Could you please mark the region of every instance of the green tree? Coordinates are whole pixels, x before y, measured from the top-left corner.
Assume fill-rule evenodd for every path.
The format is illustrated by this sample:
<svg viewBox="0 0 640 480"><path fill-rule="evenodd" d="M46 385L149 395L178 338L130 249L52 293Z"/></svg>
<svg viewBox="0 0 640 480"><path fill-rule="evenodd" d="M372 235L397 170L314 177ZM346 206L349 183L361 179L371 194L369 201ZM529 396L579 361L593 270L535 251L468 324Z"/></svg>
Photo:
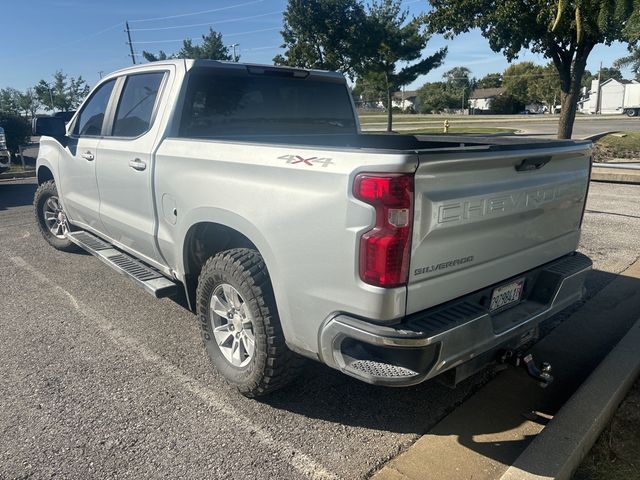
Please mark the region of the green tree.
<svg viewBox="0 0 640 480"><path fill-rule="evenodd" d="M153 62L157 61L166 60L170 58L176 58L172 55L173 56L168 56L164 51L160 50L157 54L151 53L153 52L143 51L142 54L143 58L149 62Z"/></svg>
<svg viewBox="0 0 640 480"><path fill-rule="evenodd" d="M532 95L537 101L541 102L546 106L549 113L554 113L556 104L557 105L561 95L560 84L560 79L557 70L553 64L550 63L541 69L541 75L535 78L530 87Z"/></svg>
<svg viewBox="0 0 640 480"><path fill-rule="evenodd" d="M231 61L229 60L239 61L239 55L234 59L227 46L224 45L221 33L217 32L210 28L208 33L202 36L202 42L195 46L192 39L185 39L180 51L172 55L168 55L162 50L157 54L145 51L142 52L143 57L149 62L176 58L183 59L205 59Z"/></svg>
<svg viewBox="0 0 640 480"><path fill-rule="evenodd" d="M432 11L427 15L432 32L442 33L449 37L476 28L488 39L490 47L497 52L502 52L510 61L516 58L521 50L528 49L551 60L558 72L560 80L562 110L558 128L558 138L571 138L582 79L588 57L594 46L601 43L608 44L618 40L624 41L629 39L628 23L631 15L639 16L640 0L503 0L499 2L491 0L431 0Z"/></svg>
<svg viewBox="0 0 640 480"><path fill-rule="evenodd" d="M629 43L629 55L621 58L614 62L614 67L619 68L626 67L630 67L635 74L636 80L640 81L640 9L637 4L631 16L626 24L624 31L626 39Z"/></svg>
<svg viewBox="0 0 640 480"><path fill-rule="evenodd" d="M19 96L20 92L13 88L6 88L0 89L0 112L12 114L16 114L19 113Z"/></svg>
<svg viewBox="0 0 640 480"><path fill-rule="evenodd" d="M629 55L623 57L617 60L613 65L618 68L631 67L631 70L634 72L636 80L640 81L640 47L636 46L631 46L630 48Z"/></svg>
<svg viewBox="0 0 640 480"><path fill-rule="evenodd" d="M363 68L369 75L374 74L380 78L381 87L386 93L387 117L387 131L392 131L393 113L391 106L393 93L403 86L412 82L419 76L427 73L441 64L447 52L446 48L441 49L432 55L425 58L421 58L422 53L430 37L424 30L423 19L414 17L410 18L408 11L402 8L401 0L374 0L369 7L365 28L367 40L364 52ZM407 62L407 66L400 68L396 66L401 62Z"/></svg>
<svg viewBox="0 0 640 480"><path fill-rule="evenodd" d="M503 86L507 95L509 95L520 103L524 105L541 101L538 95L538 91L535 87L536 84L544 74L544 68L531 62L523 62L510 65L505 69L503 76Z"/></svg>
<svg viewBox="0 0 640 480"><path fill-rule="evenodd" d="M7 147L14 155L18 150L18 146L27 143L31 134L31 127L28 121L23 117L18 114L0 111L0 127L4 128L6 139Z"/></svg>
<svg viewBox="0 0 640 480"><path fill-rule="evenodd" d="M485 76L477 80L475 87L478 88L497 88L502 87L503 81L503 73L490 73Z"/></svg>
<svg viewBox="0 0 640 480"><path fill-rule="evenodd" d="M341 71L353 78L360 71L362 47L367 35L362 32L366 19L365 9L360 0L289 0L284 15L284 24L281 33L283 40L282 48L286 49L283 55L278 55L273 59L275 64L327 70Z"/></svg>
<svg viewBox="0 0 640 480"><path fill-rule="evenodd" d="M618 81L623 80L623 76L620 70L621 69L616 66L612 67L604 67L598 72L592 74L589 70L585 70L581 84L585 88L590 89L592 80L597 79L600 74L601 82L603 82L612 78L618 80Z"/></svg>
<svg viewBox="0 0 640 480"><path fill-rule="evenodd" d="M17 102L18 106L20 110L26 117L33 118L35 117L38 111L43 105L32 87L26 90L26 91L18 93Z"/></svg>
<svg viewBox="0 0 640 480"><path fill-rule="evenodd" d="M71 111L76 109L90 92L90 88L81 76L77 77L69 77L60 70L55 72L52 83L41 79L33 89L38 100L47 111L57 110L60 111Z"/></svg>
<svg viewBox="0 0 640 480"><path fill-rule="evenodd" d="M512 96L508 94L503 94L494 98L490 105L489 110L491 113L498 114L513 114L518 113L522 111L525 105L523 104Z"/></svg>
<svg viewBox="0 0 640 480"><path fill-rule="evenodd" d="M353 92L360 101L369 103L370 102L381 102L387 108L387 101L386 92L384 88L384 79L383 75L377 72L363 73L359 78L358 76Z"/></svg>
<svg viewBox="0 0 640 480"><path fill-rule="evenodd" d="M439 113L448 110L459 108L461 100L459 96L452 93L445 82L433 82L426 83L418 89L418 94L420 109L422 113Z"/></svg>
<svg viewBox="0 0 640 480"><path fill-rule="evenodd" d="M455 99L455 105L449 106L449 108L465 109L467 107L469 97L475 87L475 79L471 78L471 71L466 67L457 66L444 73L443 77L449 99Z"/></svg>
<svg viewBox="0 0 640 480"><path fill-rule="evenodd" d="M449 70L443 74L443 78L449 87L457 91L471 88L475 84L475 80L470 77L471 73L470 69L466 67L459 66L453 68Z"/></svg>

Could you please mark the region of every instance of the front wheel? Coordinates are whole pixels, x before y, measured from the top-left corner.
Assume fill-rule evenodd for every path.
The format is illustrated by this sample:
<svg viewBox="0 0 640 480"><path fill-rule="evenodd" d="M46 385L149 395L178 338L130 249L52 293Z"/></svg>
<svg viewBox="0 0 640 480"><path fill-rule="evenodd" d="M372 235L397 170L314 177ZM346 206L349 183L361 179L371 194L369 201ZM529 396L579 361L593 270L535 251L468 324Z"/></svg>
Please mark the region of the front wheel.
<svg viewBox="0 0 640 480"><path fill-rule="evenodd" d="M627 109L626 112L627 116L630 117L634 117L638 115L638 109Z"/></svg>
<svg viewBox="0 0 640 480"><path fill-rule="evenodd" d="M78 250L78 247L69 240L66 236L70 228L67 218L58 195L57 189L54 181L50 180L41 184L35 192L34 201L35 214L39 228L46 241L56 249L69 252Z"/></svg>
<svg viewBox="0 0 640 480"><path fill-rule="evenodd" d="M241 248L224 251L212 257L205 264L198 279L197 298L197 309L205 348L213 364L220 373L246 397L255 397L263 395L285 386L296 377L304 361L286 346L278 315L273 292L266 266L260 254L252 249Z"/></svg>

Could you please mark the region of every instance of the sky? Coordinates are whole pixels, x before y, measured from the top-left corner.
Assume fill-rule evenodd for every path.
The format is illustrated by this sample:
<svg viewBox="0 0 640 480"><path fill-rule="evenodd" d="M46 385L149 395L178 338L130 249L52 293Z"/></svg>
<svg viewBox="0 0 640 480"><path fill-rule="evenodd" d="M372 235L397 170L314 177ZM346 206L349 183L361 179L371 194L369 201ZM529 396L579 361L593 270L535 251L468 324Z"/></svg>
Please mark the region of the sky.
<svg viewBox="0 0 640 480"><path fill-rule="evenodd" d="M71 76L81 76L93 87L101 75L132 64L124 26L125 21L129 22L134 49L140 59L143 50L156 52L161 49L169 53L180 50L182 38L193 38L196 42L210 27L222 33L226 44L237 43L241 61L256 63L272 63L272 58L280 52L282 16L287 0L184 0L180 2L155 0L4 0L1 8L3 21L0 30L0 88L11 87L22 90L34 85L41 79L49 79L57 69ZM508 63L502 54L492 52L487 41L476 30L449 40L434 35L424 52L426 56L446 45L449 51L443 66L418 79L406 89L414 89L429 81L439 81L444 72L455 66L467 66L477 79L490 72L502 72ZM597 72L600 62L606 67L626 54L626 46L617 43L609 47L600 44L591 53L587 69ZM405 0L404 5L415 15L428 9L428 0ZM531 61L541 64L548 63L543 57L523 51L517 61ZM628 78L632 78L631 72L623 71Z"/></svg>

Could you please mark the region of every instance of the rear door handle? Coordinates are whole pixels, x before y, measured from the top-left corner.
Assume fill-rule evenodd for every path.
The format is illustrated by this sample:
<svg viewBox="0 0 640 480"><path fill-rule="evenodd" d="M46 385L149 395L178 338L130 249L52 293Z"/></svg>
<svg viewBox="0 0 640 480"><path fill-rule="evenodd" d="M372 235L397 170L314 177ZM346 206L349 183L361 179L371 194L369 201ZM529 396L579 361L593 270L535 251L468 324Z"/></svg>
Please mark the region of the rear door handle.
<svg viewBox="0 0 640 480"><path fill-rule="evenodd" d="M138 158L137 158L132 161L129 162L129 166L134 169L138 171L142 171L146 169L147 164Z"/></svg>
<svg viewBox="0 0 640 480"><path fill-rule="evenodd" d="M92 161L94 160L94 156L90 151L84 152L86 153L81 154L81 157L88 161Z"/></svg>

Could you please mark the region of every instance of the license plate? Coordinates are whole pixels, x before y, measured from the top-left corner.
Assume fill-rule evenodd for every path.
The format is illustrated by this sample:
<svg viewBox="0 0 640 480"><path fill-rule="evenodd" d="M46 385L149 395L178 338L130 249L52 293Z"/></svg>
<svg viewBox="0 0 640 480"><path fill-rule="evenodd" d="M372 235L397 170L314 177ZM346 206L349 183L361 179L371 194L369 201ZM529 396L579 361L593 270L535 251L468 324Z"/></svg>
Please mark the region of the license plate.
<svg viewBox="0 0 640 480"><path fill-rule="evenodd" d="M525 281L524 277L508 284L495 288L492 293L490 307L490 312L500 309L511 304L519 302L522 296Z"/></svg>

